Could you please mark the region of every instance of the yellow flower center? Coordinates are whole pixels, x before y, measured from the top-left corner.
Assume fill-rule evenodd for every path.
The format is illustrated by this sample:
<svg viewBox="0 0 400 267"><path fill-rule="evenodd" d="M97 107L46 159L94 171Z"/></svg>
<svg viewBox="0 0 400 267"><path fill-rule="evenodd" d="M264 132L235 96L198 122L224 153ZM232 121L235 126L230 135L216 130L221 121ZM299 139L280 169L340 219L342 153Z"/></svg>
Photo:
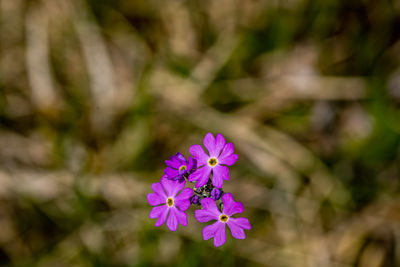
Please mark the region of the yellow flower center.
<svg viewBox="0 0 400 267"><path fill-rule="evenodd" d="M229 218L227 215L223 214L221 214L219 218L220 221L225 223L226 222L230 219Z"/></svg>
<svg viewBox="0 0 400 267"><path fill-rule="evenodd" d="M212 159L211 157L208 161L208 165L212 167L215 167L213 166L217 165L218 161L214 156Z"/></svg>
<svg viewBox="0 0 400 267"><path fill-rule="evenodd" d="M184 165L182 165L181 167L180 165L179 171L185 170L188 168Z"/></svg>
<svg viewBox="0 0 400 267"><path fill-rule="evenodd" d="M170 207L172 207L174 203L174 200L172 198L168 198L166 202L166 204Z"/></svg>

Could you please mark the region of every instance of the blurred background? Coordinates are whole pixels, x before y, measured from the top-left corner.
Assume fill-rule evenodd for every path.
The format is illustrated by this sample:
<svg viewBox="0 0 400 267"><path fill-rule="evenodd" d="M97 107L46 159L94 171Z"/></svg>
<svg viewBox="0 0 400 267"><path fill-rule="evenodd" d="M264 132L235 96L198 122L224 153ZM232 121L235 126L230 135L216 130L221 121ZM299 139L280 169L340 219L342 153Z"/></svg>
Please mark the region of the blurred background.
<svg viewBox="0 0 400 267"><path fill-rule="evenodd" d="M400 2L389 0L316 1L308 0L185 0L134 0L0 0L0 266L145 266L160 265L205 266L400 266L400 160ZM234 240L228 231L228 241L222 248L214 248L211 241L202 241L201 230L205 225L195 221L192 208L188 211L189 225L172 234L165 226L157 228L148 216L151 208L146 199L151 183L158 181L163 172L165 159L179 151L188 157L190 144L200 144L208 131L222 134L234 145L240 160L230 168L231 180L223 185L246 209L242 216L249 217L252 227L245 240Z"/></svg>

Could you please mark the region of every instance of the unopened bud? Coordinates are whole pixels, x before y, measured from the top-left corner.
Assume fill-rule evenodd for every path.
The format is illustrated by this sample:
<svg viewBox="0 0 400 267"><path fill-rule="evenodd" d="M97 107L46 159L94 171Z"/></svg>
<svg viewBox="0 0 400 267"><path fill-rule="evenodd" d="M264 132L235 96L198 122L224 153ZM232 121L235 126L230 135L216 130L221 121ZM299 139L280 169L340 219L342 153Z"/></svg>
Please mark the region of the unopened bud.
<svg viewBox="0 0 400 267"><path fill-rule="evenodd" d="M192 204L194 204L198 205L200 203L200 199L199 196L195 195L193 196L192 196L190 200Z"/></svg>
<svg viewBox="0 0 400 267"><path fill-rule="evenodd" d="M211 198L215 200L219 200L221 197L222 193L220 189L216 188L214 188L213 190L212 188L211 194Z"/></svg>

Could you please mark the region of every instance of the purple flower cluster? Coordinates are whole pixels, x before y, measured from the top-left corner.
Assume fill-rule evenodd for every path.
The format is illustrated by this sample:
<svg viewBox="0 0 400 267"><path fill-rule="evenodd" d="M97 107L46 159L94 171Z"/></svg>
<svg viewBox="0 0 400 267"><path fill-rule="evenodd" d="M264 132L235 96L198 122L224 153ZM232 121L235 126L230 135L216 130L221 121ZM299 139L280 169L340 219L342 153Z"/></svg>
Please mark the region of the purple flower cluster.
<svg viewBox="0 0 400 267"><path fill-rule="evenodd" d="M165 162L167 166L164 171L164 175L161 178L160 182L152 184L153 193L148 194L147 198L150 205L154 206L149 215L150 218L157 219L155 226L160 226L166 222L167 227L172 231L176 231L179 224L187 226L187 216L185 212L191 204L202 207L194 212L195 218L201 223L215 220L214 223L203 228L202 234L204 241L214 237L214 245L217 247L222 245L226 242L225 225L227 224L234 238L239 239L244 239L245 235L244 230L249 230L251 227L249 220L243 217L237 218L231 216L243 212L244 208L242 202L235 202L231 193L225 193L222 188L224 180L229 180L229 170L227 166L231 166L238 160L238 155L234 154L234 147L232 143L226 143L225 139L222 135L218 133L215 138L210 132L203 138L203 143L208 151L208 155L200 145L192 145L188 151L193 155L186 159L181 153L177 153ZM189 187L185 188L186 181L195 183L193 188Z"/></svg>

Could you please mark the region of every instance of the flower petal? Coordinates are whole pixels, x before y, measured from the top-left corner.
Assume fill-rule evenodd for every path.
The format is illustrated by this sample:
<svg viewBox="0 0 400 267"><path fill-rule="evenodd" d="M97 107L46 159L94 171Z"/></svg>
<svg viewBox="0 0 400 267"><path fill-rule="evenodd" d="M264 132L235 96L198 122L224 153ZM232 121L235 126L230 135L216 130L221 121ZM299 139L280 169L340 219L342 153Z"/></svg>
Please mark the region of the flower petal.
<svg viewBox="0 0 400 267"><path fill-rule="evenodd" d="M181 153L177 152L173 157L175 158L182 163L187 163L186 159Z"/></svg>
<svg viewBox="0 0 400 267"><path fill-rule="evenodd" d="M218 176L214 176L213 174L212 182L213 186L217 188L222 188L223 184L223 180L222 177L217 175Z"/></svg>
<svg viewBox="0 0 400 267"><path fill-rule="evenodd" d="M226 143L228 144L224 144L226 145L224 146L219 158L223 158L232 155L234 151L234 147L232 143Z"/></svg>
<svg viewBox="0 0 400 267"><path fill-rule="evenodd" d="M190 204L190 199L186 200L182 200L178 202L175 202L175 206L179 208L181 211L185 211L189 208L191 203Z"/></svg>
<svg viewBox="0 0 400 267"><path fill-rule="evenodd" d="M219 156L222 150L225 145L226 142L224 136L222 134L218 133L216 136L215 147L214 154L210 154L210 156L220 157Z"/></svg>
<svg viewBox="0 0 400 267"><path fill-rule="evenodd" d="M166 220L168 215L169 210L170 209L165 206L158 206L160 207L164 207L164 208L162 212L158 217L158 219L156 223L155 222L155 226L160 226L165 223Z"/></svg>
<svg viewBox="0 0 400 267"><path fill-rule="evenodd" d="M249 230L251 229L251 226L248 219L243 217L235 218L233 218L231 217L228 222L232 220L233 220L234 223L238 226L244 229Z"/></svg>
<svg viewBox="0 0 400 267"><path fill-rule="evenodd" d="M172 231L176 231L178 226L178 220L175 213L174 212L175 208L169 208L170 210L170 214L168 218L167 223L166 223L168 228Z"/></svg>
<svg viewBox="0 0 400 267"><path fill-rule="evenodd" d="M223 184L223 180L229 180L229 171L228 167L220 165L213 167L213 173L212 182L214 186L218 188L222 188Z"/></svg>
<svg viewBox="0 0 400 267"><path fill-rule="evenodd" d="M203 148L199 145L192 145L189 149L189 151L197 161L199 167L200 166L206 164L208 159L209 159L209 156L204 152Z"/></svg>
<svg viewBox="0 0 400 267"><path fill-rule="evenodd" d="M185 188L174 200L175 206L176 206L182 211L184 211L188 209L190 205L190 198L193 194L193 189L189 188Z"/></svg>
<svg viewBox="0 0 400 267"><path fill-rule="evenodd" d="M161 180L161 183L164 188L166 192L167 197L175 197L177 193L178 192L182 190L185 186L185 181L173 181L169 179L165 176L163 176Z"/></svg>
<svg viewBox="0 0 400 267"><path fill-rule="evenodd" d="M167 166L172 167L178 169L180 169L178 168L182 165L178 160L174 159L171 157L172 159L169 160L165 160L165 162Z"/></svg>
<svg viewBox="0 0 400 267"><path fill-rule="evenodd" d="M218 216L214 216L216 215L212 212L208 210L198 209L200 210L195 210L195 217L197 220L197 221L201 222L201 223L210 221L211 220L218 220Z"/></svg>
<svg viewBox="0 0 400 267"><path fill-rule="evenodd" d="M194 171L188 176L188 180L189 182L193 182L199 180L203 175L204 169L205 167L204 166Z"/></svg>
<svg viewBox="0 0 400 267"><path fill-rule="evenodd" d="M235 202L231 193L227 193L222 196L222 201L224 205L223 209L223 213L229 215L227 216L231 216L238 213L242 213L244 210L243 204L240 202Z"/></svg>
<svg viewBox="0 0 400 267"><path fill-rule="evenodd" d="M163 206L159 206L153 207L149 215L150 218L155 219L153 218L158 218L164 211L164 210L168 208L164 205Z"/></svg>
<svg viewBox="0 0 400 267"><path fill-rule="evenodd" d="M211 168L207 166L201 167L203 168L198 169L188 176L188 181L197 181L196 185L194 186L199 187L200 187L206 184L207 183L211 172Z"/></svg>
<svg viewBox="0 0 400 267"><path fill-rule="evenodd" d="M175 202L183 201L184 200L188 200L193 194L193 189L191 188L186 188L180 192L178 196L175 197Z"/></svg>
<svg viewBox="0 0 400 267"><path fill-rule="evenodd" d="M214 237L214 246L217 247L221 246L221 245L225 244L226 240L225 229L225 224L223 223L219 223L216 230Z"/></svg>
<svg viewBox="0 0 400 267"><path fill-rule="evenodd" d="M189 160L188 159L187 171L191 171L192 169L197 168L197 163L196 159L193 159L195 158L189 156L188 158Z"/></svg>
<svg viewBox="0 0 400 267"><path fill-rule="evenodd" d="M234 218L230 218L227 223L229 227L233 237L237 239L243 239L245 238L245 234L243 229L237 221L239 219ZM241 219L246 219L244 218L238 218Z"/></svg>
<svg viewBox="0 0 400 267"><path fill-rule="evenodd" d="M218 209L216 204L214 200L210 198L205 198L201 200L201 204L203 208L203 210L207 210L211 213L218 219L218 218L221 213L219 209Z"/></svg>
<svg viewBox="0 0 400 267"><path fill-rule="evenodd" d="M171 212L170 216L173 215L175 216L178 222L179 223L183 225L183 226L187 226L188 222L187 224L187 216L185 212L178 210L180 209L175 208L171 208Z"/></svg>
<svg viewBox="0 0 400 267"><path fill-rule="evenodd" d="M166 200L166 198L156 193L151 193L147 195L147 199L150 205L155 206L162 204L165 204Z"/></svg>
<svg viewBox="0 0 400 267"><path fill-rule="evenodd" d="M238 159L238 155L236 154L232 154L229 156L225 157L221 159L218 159L220 164L222 164L230 166L234 164L237 160Z"/></svg>
<svg viewBox="0 0 400 267"><path fill-rule="evenodd" d="M220 222L218 221L214 223L203 228L202 232L203 238L203 240L207 240L213 237L214 237L215 233L216 232L219 225L223 223Z"/></svg>
<svg viewBox="0 0 400 267"><path fill-rule="evenodd" d="M170 179L171 179L179 175L179 171L170 167L168 167L164 169L164 174Z"/></svg>
<svg viewBox="0 0 400 267"><path fill-rule="evenodd" d="M208 151L210 156L214 156L215 152L215 139L211 132L207 133L203 140L203 143L205 147L206 147Z"/></svg>
<svg viewBox="0 0 400 267"><path fill-rule="evenodd" d="M156 182L158 183L153 183L152 186L151 185L153 191L166 199L167 197L163 188L160 182Z"/></svg>

